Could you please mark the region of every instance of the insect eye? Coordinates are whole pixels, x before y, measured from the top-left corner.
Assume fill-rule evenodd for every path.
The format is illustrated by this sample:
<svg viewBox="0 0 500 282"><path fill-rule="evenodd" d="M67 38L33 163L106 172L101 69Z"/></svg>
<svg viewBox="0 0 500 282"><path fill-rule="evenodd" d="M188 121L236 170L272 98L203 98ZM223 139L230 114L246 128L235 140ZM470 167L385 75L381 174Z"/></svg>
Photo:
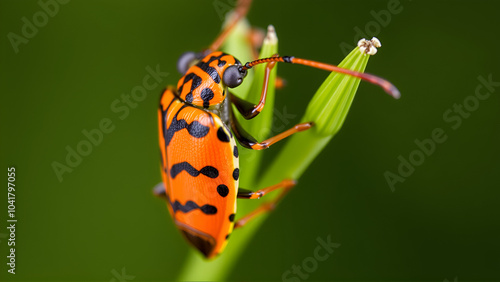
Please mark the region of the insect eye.
<svg viewBox="0 0 500 282"><path fill-rule="evenodd" d="M199 55L194 52L190 51L183 53L179 58L177 62L177 69L179 73L184 74L186 73L189 68L190 67L191 67L194 61L198 59Z"/></svg>
<svg viewBox="0 0 500 282"><path fill-rule="evenodd" d="M240 70L241 66L237 65L232 65L227 68L224 72L223 76L223 80L224 84L230 88L233 88L239 86L243 81L243 79L246 75L246 71L247 70L243 71Z"/></svg>

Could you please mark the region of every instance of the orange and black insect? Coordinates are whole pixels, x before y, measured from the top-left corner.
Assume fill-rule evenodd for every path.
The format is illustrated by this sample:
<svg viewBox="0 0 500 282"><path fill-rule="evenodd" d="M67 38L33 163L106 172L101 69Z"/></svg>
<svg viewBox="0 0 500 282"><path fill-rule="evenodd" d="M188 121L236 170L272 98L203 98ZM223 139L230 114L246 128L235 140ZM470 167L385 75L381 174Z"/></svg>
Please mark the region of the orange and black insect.
<svg viewBox="0 0 500 282"><path fill-rule="evenodd" d="M259 142L245 131L235 117L232 106L247 119L253 118L261 112L265 105L268 81L271 70L277 62L307 65L316 68L343 73L363 79L383 87L388 94L397 95L397 89L389 82L373 75L365 74L314 61L287 56L275 56L268 58L262 58L243 64L231 55L216 51L237 22L246 15L250 1L243 1L236 10L236 16L208 49L200 53L189 52L182 55L178 62L178 69L183 75L176 87L169 86L161 96L158 117L163 182L156 186L153 192L166 200L170 212L177 227L189 242L208 258L212 258L222 252L233 229L241 227L257 215L273 209L278 201L295 185L295 179L286 179L274 185L254 192L238 187L239 173L239 155L235 139L245 148L256 150L264 149L289 136L312 127L312 122L298 124L282 133L263 141ZM231 93L229 89L239 86L243 81L249 69L258 64L266 63L265 77L260 102L256 105L239 98ZM236 198L257 199L276 189L282 189L281 193L276 199L261 206L251 213L235 222Z"/></svg>

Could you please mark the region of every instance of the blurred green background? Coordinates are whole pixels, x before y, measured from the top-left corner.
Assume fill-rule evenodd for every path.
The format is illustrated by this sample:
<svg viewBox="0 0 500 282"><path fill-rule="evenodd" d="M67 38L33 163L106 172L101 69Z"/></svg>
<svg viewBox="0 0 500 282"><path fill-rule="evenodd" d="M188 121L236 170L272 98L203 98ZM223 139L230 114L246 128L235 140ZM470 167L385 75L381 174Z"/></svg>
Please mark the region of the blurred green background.
<svg viewBox="0 0 500 282"><path fill-rule="evenodd" d="M499 162L500 86L491 87L488 99L473 100L480 76L500 82L499 62L498 1L379 1L259 1L255 0L248 17L251 23L261 28L274 24L280 41L280 53L337 64L344 56L341 45L355 46L358 38L377 35L383 46L370 62L366 71L389 79L402 91L402 99L393 100L376 87L363 82L343 128L302 177L299 184L264 224L230 275L230 280L260 281L281 280L283 273L313 255L318 237L342 244L327 260L320 262L306 280L378 280L433 281L500 280ZM160 181L156 116L158 98L164 86L177 83L176 60L186 50L200 50L209 44L219 32L222 23L217 8L232 6L234 1L73 1L59 5L59 11L15 49L11 43L12 33L22 36L23 16L32 23L34 15L43 9L37 1L2 1L0 5L1 159L3 170L15 165L17 186L16 275L7 274L7 187L7 172L3 173L0 197L0 280L66 281L77 280L120 281L115 274L124 272L136 281L174 280L188 253L188 247L170 220L165 204L151 195L151 188ZM281 65L278 73L288 81L287 87L277 93L276 109L294 116L290 122L298 122L310 98L328 74L322 71L298 66ZM435 128L441 128L447 137L403 183L396 183L393 192L384 177L386 170L398 174L399 155L406 159L418 148L414 141L431 138ZM71 172L64 173L60 183L52 167L53 162L66 163L66 146L76 149L78 143L86 139L81 130L94 130L105 117L110 120L114 130L103 137ZM125 111L113 112L112 103L143 83L147 66L157 67L167 76L125 115ZM276 145L265 154L271 160L282 146ZM462 116L453 109L465 102Z"/></svg>

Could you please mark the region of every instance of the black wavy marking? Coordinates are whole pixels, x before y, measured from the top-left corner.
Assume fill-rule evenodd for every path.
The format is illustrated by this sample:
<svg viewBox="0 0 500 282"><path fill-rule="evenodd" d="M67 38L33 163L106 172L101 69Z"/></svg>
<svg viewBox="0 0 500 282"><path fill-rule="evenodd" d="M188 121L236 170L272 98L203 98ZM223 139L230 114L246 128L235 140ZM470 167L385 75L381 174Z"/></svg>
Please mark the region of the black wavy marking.
<svg viewBox="0 0 500 282"><path fill-rule="evenodd" d="M171 202L170 198L168 197L167 196L168 201L172 208L174 214L178 211L183 212L181 213L186 213L196 209L200 209L203 213L209 215L216 214L218 209L214 206L207 204L200 206L194 202L192 201L187 201L185 205L182 205L179 201Z"/></svg>
<svg viewBox="0 0 500 282"><path fill-rule="evenodd" d="M200 174L202 174L208 177L213 178L217 178L219 174L218 170L214 167L210 166L206 166L199 170L195 169L192 165L187 162L182 162L173 165L170 170L170 174L173 179L181 172L185 170L187 172L191 175L191 176L196 177Z"/></svg>
<svg viewBox="0 0 500 282"><path fill-rule="evenodd" d="M216 69L210 66L209 64L214 61L217 60L217 64L219 68L223 66L228 62L220 59L228 54L222 53L221 55L217 56L211 56L207 62L200 61L197 65L197 66L211 77L216 83L220 83L221 79L219 74Z"/></svg>
<svg viewBox="0 0 500 282"><path fill-rule="evenodd" d="M215 83L220 83L221 78L217 70L209 65L211 62L217 60L218 62L218 66L221 67L225 65L226 61L220 59L227 54L224 53L219 56L213 56L206 62L200 61L197 65L200 69L206 73L212 78ZM190 92L186 96L186 101L190 103L192 102L192 92L202 84L202 80L199 76L192 72L185 75L184 80L181 86L179 87L178 92L181 93L185 84L192 79L192 82Z"/></svg>
<svg viewBox="0 0 500 282"><path fill-rule="evenodd" d="M192 98L193 98L192 92L198 87L201 85L202 81L202 80L199 76L194 73L191 72L191 73L186 74L185 78L184 76L184 81L178 90L178 93L181 94L184 86L188 81L192 80L191 88L189 93L186 96L186 101L190 103L192 102Z"/></svg>
<svg viewBox="0 0 500 282"><path fill-rule="evenodd" d="M167 119L166 117L168 110L162 111L163 125L163 130L165 141L165 146L168 147L171 140L176 132L181 130L185 128L191 136L197 138L201 138L206 136L209 131L209 127L203 125L196 120L191 123L187 123L185 119L177 120L177 117L180 111L189 105L183 105L177 112L174 116L170 125L167 129Z"/></svg>
<svg viewBox="0 0 500 282"><path fill-rule="evenodd" d="M211 77L216 83L220 83L221 79L216 69L208 65L212 61L205 63L201 61L197 64L197 66ZM224 61L223 61L224 63L226 62ZM212 56L211 59L213 58Z"/></svg>

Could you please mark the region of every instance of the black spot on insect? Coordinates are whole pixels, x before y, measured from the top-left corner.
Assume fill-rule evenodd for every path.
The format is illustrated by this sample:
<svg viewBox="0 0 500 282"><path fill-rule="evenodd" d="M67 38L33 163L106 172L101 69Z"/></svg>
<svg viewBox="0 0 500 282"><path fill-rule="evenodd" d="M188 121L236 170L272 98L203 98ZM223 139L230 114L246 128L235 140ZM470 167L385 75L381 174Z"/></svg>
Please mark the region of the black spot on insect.
<svg viewBox="0 0 500 282"><path fill-rule="evenodd" d="M233 153L234 157L238 158L239 154L237 146L235 145L233 149Z"/></svg>
<svg viewBox="0 0 500 282"><path fill-rule="evenodd" d="M203 125L197 121L193 121L190 125L189 123L186 128L187 128L189 134L194 137L197 138L201 138L207 135L209 130L209 127Z"/></svg>
<svg viewBox="0 0 500 282"><path fill-rule="evenodd" d="M234 180L238 180L239 176L239 168L235 168L233 172L233 178Z"/></svg>
<svg viewBox="0 0 500 282"><path fill-rule="evenodd" d="M230 236L232 234L227 234L225 238L227 240Z"/></svg>
<svg viewBox="0 0 500 282"><path fill-rule="evenodd" d="M202 212L208 215L215 214L217 213L217 208L214 206L206 204L206 205L201 206L200 209Z"/></svg>
<svg viewBox="0 0 500 282"><path fill-rule="evenodd" d="M220 141L225 142L229 142L230 140L229 136L226 134L225 130L221 127L220 126L217 132L217 136Z"/></svg>
<svg viewBox="0 0 500 282"><path fill-rule="evenodd" d="M209 107L210 103L210 100L213 99L214 95L213 91L209 88L204 88L201 92L200 96L203 101L203 105L205 108Z"/></svg>
<svg viewBox="0 0 500 282"><path fill-rule="evenodd" d="M191 103L193 102L193 95L192 93L188 93L186 96L186 102Z"/></svg>
<svg viewBox="0 0 500 282"><path fill-rule="evenodd" d="M218 170L215 168L211 166L205 166L207 167L203 167L200 171L200 173L208 177L213 178L217 178L219 174Z"/></svg>
<svg viewBox="0 0 500 282"><path fill-rule="evenodd" d="M218 194L222 197L226 197L229 193L229 189L226 185L222 184L221 184L217 186L217 190Z"/></svg>
<svg viewBox="0 0 500 282"><path fill-rule="evenodd" d="M235 216L234 212L233 214L229 215L229 220L230 222L234 222Z"/></svg>

